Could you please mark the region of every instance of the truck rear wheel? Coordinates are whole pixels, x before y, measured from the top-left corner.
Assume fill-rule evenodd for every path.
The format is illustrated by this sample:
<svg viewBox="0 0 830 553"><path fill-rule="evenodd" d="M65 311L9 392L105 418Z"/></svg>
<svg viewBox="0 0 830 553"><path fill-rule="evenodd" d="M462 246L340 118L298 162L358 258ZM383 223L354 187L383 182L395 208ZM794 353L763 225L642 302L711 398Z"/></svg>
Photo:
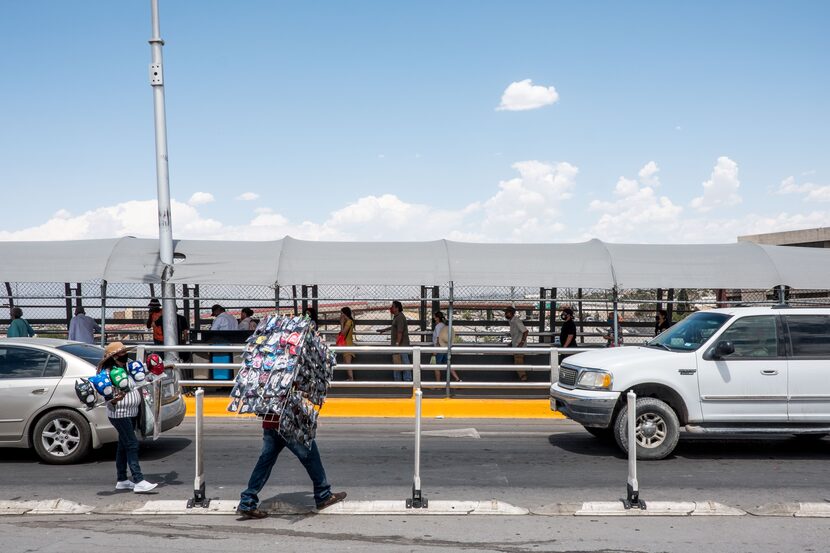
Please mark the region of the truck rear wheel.
<svg viewBox="0 0 830 553"><path fill-rule="evenodd" d="M673 409L667 404L659 399L647 397L636 399L636 426L637 458L645 460L657 460L665 458L675 449L679 439L679 420ZM617 415L613 428L616 443L624 452L628 453L628 431L627 416L628 406L624 405Z"/></svg>

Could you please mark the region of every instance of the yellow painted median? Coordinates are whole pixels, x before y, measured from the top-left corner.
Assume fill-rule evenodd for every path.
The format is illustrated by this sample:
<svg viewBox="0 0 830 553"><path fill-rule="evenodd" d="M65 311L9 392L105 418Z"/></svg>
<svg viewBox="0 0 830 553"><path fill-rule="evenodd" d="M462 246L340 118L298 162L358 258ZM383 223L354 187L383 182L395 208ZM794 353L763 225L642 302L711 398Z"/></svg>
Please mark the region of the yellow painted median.
<svg viewBox="0 0 830 553"><path fill-rule="evenodd" d="M424 418L514 418L537 419L560 419L564 418L560 413L551 411L549 400L523 399L479 399L429 398L422 401L422 412ZM328 398L321 412L321 417L372 418L412 418L414 414L414 399L410 398ZM239 417L240 415L226 411L229 401L228 397L204 397L204 414L209 417ZM192 417L195 412L195 398L186 396L187 415Z"/></svg>

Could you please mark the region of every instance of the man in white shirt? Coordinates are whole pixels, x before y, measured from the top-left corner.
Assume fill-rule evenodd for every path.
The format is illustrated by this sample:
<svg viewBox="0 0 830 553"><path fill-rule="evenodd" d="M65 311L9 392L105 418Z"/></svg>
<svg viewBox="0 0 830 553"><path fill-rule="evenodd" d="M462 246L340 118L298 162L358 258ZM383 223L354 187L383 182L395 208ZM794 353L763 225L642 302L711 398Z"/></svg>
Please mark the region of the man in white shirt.
<svg viewBox="0 0 830 553"><path fill-rule="evenodd" d="M75 311L75 316L70 320L68 339L89 344L95 344L94 334L101 331L100 326L90 317L85 314L84 308L79 306Z"/></svg>
<svg viewBox="0 0 830 553"><path fill-rule="evenodd" d="M527 341L528 331L521 319L516 314L515 308L509 306L505 311L505 317L509 322L511 341L511 347L525 347ZM514 365L524 365L524 354L514 354ZM520 381L528 381L527 373L523 370L517 370L517 375Z"/></svg>
<svg viewBox="0 0 830 553"><path fill-rule="evenodd" d="M231 315L225 311L224 307L219 304L212 305L211 313L214 318L211 328L212 331L224 331L237 330L238 326L237 320Z"/></svg>

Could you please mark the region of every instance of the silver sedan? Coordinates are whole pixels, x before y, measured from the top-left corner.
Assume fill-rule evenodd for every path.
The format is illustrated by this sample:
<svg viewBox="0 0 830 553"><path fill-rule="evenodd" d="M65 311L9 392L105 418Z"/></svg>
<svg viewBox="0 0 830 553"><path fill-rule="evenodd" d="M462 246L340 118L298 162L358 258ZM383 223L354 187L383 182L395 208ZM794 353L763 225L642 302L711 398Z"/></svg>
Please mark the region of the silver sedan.
<svg viewBox="0 0 830 553"><path fill-rule="evenodd" d="M117 433L109 422L105 407L99 406L88 411L77 398L74 387L77 378L93 376L104 350L97 346L64 340L41 338L0 338L0 447L34 448L40 458L47 463L66 464L78 462L92 449L117 440ZM180 392L176 371L169 371L162 388L161 432L176 427L182 422L185 414L185 405Z"/></svg>

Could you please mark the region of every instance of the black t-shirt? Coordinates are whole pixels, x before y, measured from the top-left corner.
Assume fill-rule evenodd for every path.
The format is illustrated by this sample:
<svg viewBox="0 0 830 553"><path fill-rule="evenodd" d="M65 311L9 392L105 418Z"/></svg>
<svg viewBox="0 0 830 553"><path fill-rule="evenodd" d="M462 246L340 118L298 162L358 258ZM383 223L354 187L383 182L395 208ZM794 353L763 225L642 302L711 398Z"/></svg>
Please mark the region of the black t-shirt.
<svg viewBox="0 0 830 553"><path fill-rule="evenodd" d="M176 321L177 325L177 330L179 339L181 339L183 332L189 331L189 324L186 318L182 315L177 313ZM155 326L162 327L163 325L163 320L160 316L155 322Z"/></svg>
<svg viewBox="0 0 830 553"><path fill-rule="evenodd" d="M568 336L574 337L568 347L576 347L576 326L574 320L569 320L564 322L561 328L560 333L560 345L564 347Z"/></svg>

